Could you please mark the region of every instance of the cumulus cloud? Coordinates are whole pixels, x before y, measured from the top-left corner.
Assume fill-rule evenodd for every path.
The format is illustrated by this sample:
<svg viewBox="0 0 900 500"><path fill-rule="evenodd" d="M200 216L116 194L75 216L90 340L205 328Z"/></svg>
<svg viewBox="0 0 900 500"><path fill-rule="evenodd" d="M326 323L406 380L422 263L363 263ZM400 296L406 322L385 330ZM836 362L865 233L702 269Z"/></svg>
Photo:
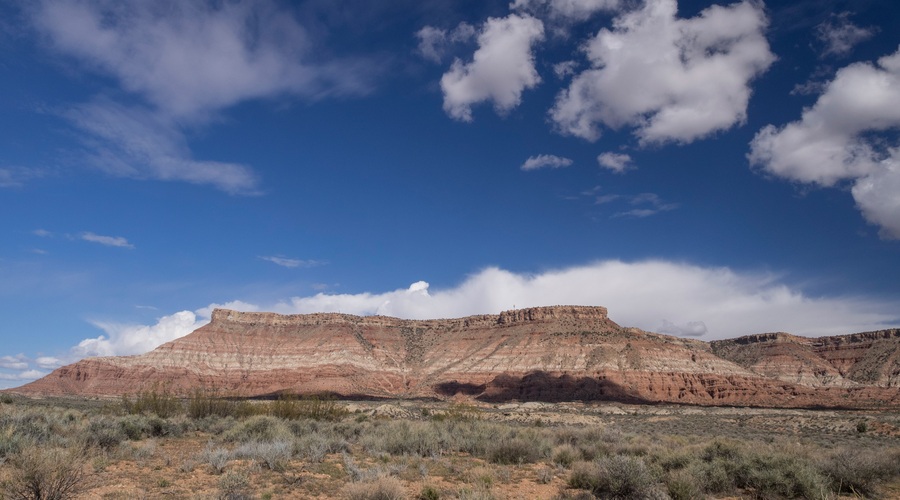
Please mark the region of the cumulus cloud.
<svg viewBox="0 0 900 500"><path fill-rule="evenodd" d="M692 321L685 324L679 325L667 320L663 320L662 323L655 331L676 336L699 337L704 335L709 331L703 321Z"/></svg>
<svg viewBox="0 0 900 500"><path fill-rule="evenodd" d="M0 380L17 382L14 384L6 384L0 383L0 388L5 388L11 386L16 386L31 381L35 380L48 374L46 372L35 370L25 370L18 373L8 373L0 372Z"/></svg>
<svg viewBox="0 0 900 500"><path fill-rule="evenodd" d="M71 107L63 115L85 133L86 161L96 168L116 176L138 179L152 179L166 181L179 181L212 186L231 194L258 194L258 178L251 168L241 164L193 159L184 136L177 124L157 112L141 107L127 107L107 99L98 98L91 102Z"/></svg>
<svg viewBox="0 0 900 500"><path fill-rule="evenodd" d="M161 318L153 325L120 324L111 322L97 321L91 322L106 334L83 340L70 351L77 358L92 356L106 356L139 354L149 351L162 344L183 336L208 322L208 318L202 318L190 311L182 311Z"/></svg>
<svg viewBox="0 0 900 500"><path fill-rule="evenodd" d="M270 309L283 313L307 313L327 311L366 315L379 314L408 318L441 318L500 312L506 309L557 304L600 305L608 307L612 319L623 325L656 330L662 325L679 325L683 332L697 334L703 324L707 330L707 338L723 338L770 331L786 331L803 335L823 335L842 334L896 326L898 302L861 297L811 297L779 281L776 275L742 272L663 261L626 262L605 261L592 264L533 274L520 274L497 268L487 268L469 277L456 287L434 291L423 281L406 288L380 293L340 294L319 294L307 297L295 297Z"/></svg>
<svg viewBox="0 0 900 500"><path fill-rule="evenodd" d="M572 21L582 21L587 19L597 12L602 11L610 11L618 9L620 5L620 0L515 0L509 5L512 9L530 12L536 15L545 15L551 18Z"/></svg>
<svg viewBox="0 0 900 500"><path fill-rule="evenodd" d="M442 76L441 85L444 97L444 111L453 118L467 122L472 120L471 106L491 100L497 113L505 113L519 105L524 90L535 87L541 80L535 68L533 45L544 38L543 22L530 16L511 14L504 18L489 18L484 24L478 35L478 47L471 62L466 63L456 58L449 71Z"/></svg>
<svg viewBox="0 0 900 500"><path fill-rule="evenodd" d="M99 235L92 232L85 232L80 235L80 239L90 242L97 243L103 245L123 248L134 249L134 245L128 242L125 237Z"/></svg>
<svg viewBox="0 0 900 500"><path fill-rule="evenodd" d="M531 156L519 167L524 171L529 171L544 168L556 169L570 166L573 162L571 159L552 155L541 154L543 155Z"/></svg>
<svg viewBox="0 0 900 500"><path fill-rule="evenodd" d="M608 152L598 155L597 160L601 167L611 170L616 173L622 173L632 168L632 158L627 154L623 154Z"/></svg>
<svg viewBox="0 0 900 500"><path fill-rule="evenodd" d="M43 0L33 11L34 24L58 51L84 60L98 70L114 76L126 90L142 95L165 113L185 118L193 118L246 100L290 93L313 97L331 93L357 93L365 90L368 84L351 61L323 63L314 62L312 44L306 31L291 14L270 1L240 2L176 2Z"/></svg>
<svg viewBox="0 0 900 500"><path fill-rule="evenodd" d="M46 369L54 369L59 367L66 363L65 361L59 358L50 356L41 356L36 358L34 362L39 368Z"/></svg>
<svg viewBox="0 0 900 500"><path fill-rule="evenodd" d="M751 92L750 82L766 70L775 59L764 36L767 20L761 3L747 0L727 7L711 6L690 20L678 18L676 0L647 0L642 8L623 14L615 19L612 29L603 29L585 45L584 51L592 67L575 76L569 86L558 95L549 115L561 132L593 141L601 136L601 125L615 129L627 126L636 128L635 133L642 143L661 143L670 141L687 143L744 122Z"/></svg>
<svg viewBox="0 0 900 500"><path fill-rule="evenodd" d="M431 26L426 26L416 32L416 36L419 40L417 47L417 52L424 58L433 62L437 63L441 62L450 44L464 42L470 40L475 37L476 31L474 27L467 23L463 22L452 30L447 30L438 28Z"/></svg>
<svg viewBox="0 0 900 500"><path fill-rule="evenodd" d="M817 26L816 33L817 38L823 45L823 56L827 55L844 56L848 55L856 45L872 37L876 33L876 28L863 28L855 25L849 18L850 12L843 12L839 14L834 14L827 20Z"/></svg>
<svg viewBox="0 0 900 500"><path fill-rule="evenodd" d="M900 195L898 179L899 145L890 133L900 127L900 75L900 49L894 53L879 59L877 64L858 62L840 69L813 106L804 110L799 120L780 127L768 125L758 132L752 142L749 157L752 164L760 167L766 172L786 179L828 187L843 181L853 181L852 193L866 220L881 227L881 235L888 238L900 238L900 213L896 209Z"/></svg>
<svg viewBox="0 0 900 500"><path fill-rule="evenodd" d="M575 74L576 69L578 65L577 61L572 60L568 60L553 65L553 70L558 79L562 79Z"/></svg>
<svg viewBox="0 0 900 500"><path fill-rule="evenodd" d="M27 357L23 354L19 354L14 356L11 355L7 355L0 357L0 368L6 369L17 370L23 370L28 368Z"/></svg>
<svg viewBox="0 0 900 500"><path fill-rule="evenodd" d="M292 268L306 268L319 266L323 264L323 261L313 260L305 260L288 258L281 256L260 256L259 258L283 267Z"/></svg>

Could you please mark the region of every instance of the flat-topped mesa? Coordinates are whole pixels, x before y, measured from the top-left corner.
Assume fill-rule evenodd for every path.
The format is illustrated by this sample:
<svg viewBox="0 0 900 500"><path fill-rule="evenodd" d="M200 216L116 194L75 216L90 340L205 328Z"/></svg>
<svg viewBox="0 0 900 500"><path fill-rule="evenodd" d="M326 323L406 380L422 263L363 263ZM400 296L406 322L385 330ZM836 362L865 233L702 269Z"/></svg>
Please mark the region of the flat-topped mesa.
<svg viewBox="0 0 900 500"><path fill-rule="evenodd" d="M872 342L882 340L900 339L900 329L888 329L882 330L827 337L822 337L815 339L817 345L828 346L837 346L857 343Z"/></svg>
<svg viewBox="0 0 900 500"><path fill-rule="evenodd" d="M810 338L802 337L783 332L772 332L768 333L764 333L747 335L731 339L716 340L709 342L713 347L731 345L748 345L764 343L783 342L809 343L815 340Z"/></svg>
<svg viewBox="0 0 900 500"><path fill-rule="evenodd" d="M544 306L504 311L497 315L477 315L460 318L446 319L410 320L384 316L361 316L339 313L319 313L286 315L264 312L242 312L225 309L216 309L212 312L210 326L231 325L278 327L344 325L383 327L413 326L421 328L447 328L508 326L513 324L550 321L566 322L577 322L581 324L597 326L609 326L614 324L608 319L607 308L599 306Z"/></svg>

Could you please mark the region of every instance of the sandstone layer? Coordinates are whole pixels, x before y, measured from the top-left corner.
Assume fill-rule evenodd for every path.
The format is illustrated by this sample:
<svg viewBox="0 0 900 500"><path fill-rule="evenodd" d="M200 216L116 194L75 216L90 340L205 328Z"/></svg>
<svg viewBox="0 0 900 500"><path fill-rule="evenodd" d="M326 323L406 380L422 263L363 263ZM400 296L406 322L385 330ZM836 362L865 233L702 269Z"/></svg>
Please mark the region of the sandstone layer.
<svg viewBox="0 0 900 500"><path fill-rule="evenodd" d="M143 355L86 359L58 369L44 378L14 390L23 394L114 396L159 386L183 395L202 387L229 396L262 397L283 393L331 393L342 397L431 398L474 398L485 401L617 401L635 403L665 403L781 407L900 407L900 334L896 330L810 340L785 334L767 334L711 343L662 335L619 326L608 318L605 307L559 306L506 311L500 314L441 320L407 320L378 316L363 317L341 314L284 315L215 310L208 325Z"/></svg>

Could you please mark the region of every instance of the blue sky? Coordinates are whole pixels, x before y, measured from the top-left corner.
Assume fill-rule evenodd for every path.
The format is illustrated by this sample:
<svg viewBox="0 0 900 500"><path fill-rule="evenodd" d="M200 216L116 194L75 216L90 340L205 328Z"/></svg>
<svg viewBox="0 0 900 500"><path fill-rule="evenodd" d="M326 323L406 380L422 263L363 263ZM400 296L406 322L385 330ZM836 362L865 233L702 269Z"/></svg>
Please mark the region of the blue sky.
<svg viewBox="0 0 900 500"><path fill-rule="evenodd" d="M0 388L19 385L84 356L137 354L205 325L214 306L296 313L327 311L423 318L493 313L517 307L559 304L604 305L619 324L708 340L771 330L818 336L900 326L900 4L886 0L710 3L668 0L340 1L154 2L45 0L0 2L0 334Z"/></svg>

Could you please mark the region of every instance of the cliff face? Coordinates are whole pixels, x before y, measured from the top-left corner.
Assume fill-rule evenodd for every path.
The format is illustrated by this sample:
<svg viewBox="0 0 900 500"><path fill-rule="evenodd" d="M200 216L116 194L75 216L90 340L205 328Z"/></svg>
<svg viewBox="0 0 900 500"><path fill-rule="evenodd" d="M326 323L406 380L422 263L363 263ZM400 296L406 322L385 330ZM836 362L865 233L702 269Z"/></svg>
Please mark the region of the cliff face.
<svg viewBox="0 0 900 500"><path fill-rule="evenodd" d="M802 407L817 406L900 406L896 368L898 336L829 341L778 335L749 337L713 344L623 328L611 321L603 307L557 306L508 311L500 314L441 320L404 320L380 316L366 317L338 314L283 315L216 310L209 324L184 337L139 356L89 358L57 370L46 377L15 390L22 393L64 395L120 395L159 385L184 394L198 387L215 388L219 393L240 396L264 396L286 391L301 393L328 392L346 396L383 397L470 397L488 401L521 400L613 400L640 403L675 403ZM886 370L875 363L888 352L895 366Z"/></svg>
<svg viewBox="0 0 900 500"><path fill-rule="evenodd" d="M783 333L773 333L748 336L730 340L711 342L713 352L757 373L782 380L817 387L860 387L871 386L889 388L900 388L900 329L885 330L830 337L810 338L799 337Z"/></svg>

